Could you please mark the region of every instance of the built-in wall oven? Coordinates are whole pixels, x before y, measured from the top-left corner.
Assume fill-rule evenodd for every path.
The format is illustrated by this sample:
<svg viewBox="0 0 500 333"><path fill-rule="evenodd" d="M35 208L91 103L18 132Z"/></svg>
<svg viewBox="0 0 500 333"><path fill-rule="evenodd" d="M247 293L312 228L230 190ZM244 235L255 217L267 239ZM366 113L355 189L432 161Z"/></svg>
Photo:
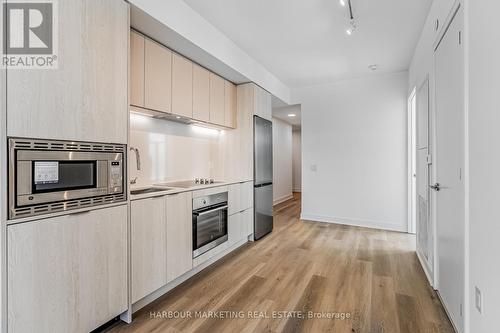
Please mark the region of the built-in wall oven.
<svg viewBox="0 0 500 333"><path fill-rule="evenodd" d="M223 243L228 240L228 193L224 192L201 197L193 198L193 214L192 218L193 226L193 259Z"/></svg>
<svg viewBox="0 0 500 333"><path fill-rule="evenodd" d="M126 146L117 144L105 144L82 142L35 140L16 138L9 138L9 218L13 219L104 204L117 202L126 200L124 178Z"/></svg>

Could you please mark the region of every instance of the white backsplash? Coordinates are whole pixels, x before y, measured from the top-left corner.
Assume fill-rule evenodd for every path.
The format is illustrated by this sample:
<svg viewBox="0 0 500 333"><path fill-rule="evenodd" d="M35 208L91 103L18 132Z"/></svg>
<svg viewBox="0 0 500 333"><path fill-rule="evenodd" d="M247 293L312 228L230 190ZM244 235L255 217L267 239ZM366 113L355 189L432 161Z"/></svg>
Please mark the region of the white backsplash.
<svg viewBox="0 0 500 333"><path fill-rule="evenodd" d="M165 120L160 120L136 114L131 114L130 121L130 146L139 148L141 159L141 171L136 171L136 161L134 152L129 151L130 179L137 177L137 185L140 186L162 181L168 181L187 180L201 177L212 178L217 178L216 166L219 154L219 137L223 133L218 130L205 128L194 125L188 125Z"/></svg>

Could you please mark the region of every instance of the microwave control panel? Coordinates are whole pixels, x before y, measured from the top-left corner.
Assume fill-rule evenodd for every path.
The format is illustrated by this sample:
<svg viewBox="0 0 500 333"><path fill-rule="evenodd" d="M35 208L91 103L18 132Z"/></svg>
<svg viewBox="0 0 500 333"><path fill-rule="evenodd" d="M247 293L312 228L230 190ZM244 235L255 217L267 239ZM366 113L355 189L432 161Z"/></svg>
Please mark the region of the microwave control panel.
<svg viewBox="0 0 500 333"><path fill-rule="evenodd" d="M122 188L123 178L123 171L122 162L120 161L110 161L110 173L109 188L113 190L113 192L121 192Z"/></svg>

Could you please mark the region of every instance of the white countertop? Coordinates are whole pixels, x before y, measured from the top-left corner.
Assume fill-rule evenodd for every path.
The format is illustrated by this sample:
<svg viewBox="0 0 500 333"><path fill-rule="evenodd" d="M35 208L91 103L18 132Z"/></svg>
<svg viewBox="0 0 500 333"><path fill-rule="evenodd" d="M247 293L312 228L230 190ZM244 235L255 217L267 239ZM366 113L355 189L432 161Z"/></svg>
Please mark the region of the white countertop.
<svg viewBox="0 0 500 333"><path fill-rule="evenodd" d="M170 189L148 193L132 195L131 193L130 198L131 201L153 197L168 195L171 195L179 193L193 191L225 186L240 183L250 182L254 180L239 180L235 181L218 181L214 183L210 184L197 184L190 187L184 188L169 186L165 184L171 183L177 183L177 181L164 182L160 182L149 185L133 186L130 187L130 191L145 189L152 187L158 188L165 187L169 187ZM159 184L163 184L165 185L157 185Z"/></svg>

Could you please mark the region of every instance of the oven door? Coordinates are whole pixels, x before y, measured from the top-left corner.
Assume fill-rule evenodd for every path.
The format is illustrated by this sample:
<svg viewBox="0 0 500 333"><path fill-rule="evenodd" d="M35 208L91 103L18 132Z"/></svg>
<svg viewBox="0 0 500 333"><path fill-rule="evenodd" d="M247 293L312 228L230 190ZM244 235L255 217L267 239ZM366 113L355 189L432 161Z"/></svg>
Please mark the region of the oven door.
<svg viewBox="0 0 500 333"><path fill-rule="evenodd" d="M204 253L228 240L228 209L227 203L225 203L220 205L201 210L193 211L193 259Z"/></svg>
<svg viewBox="0 0 500 333"><path fill-rule="evenodd" d="M122 186L116 189L109 188L108 181L110 174L110 161L121 164L123 158L121 153L78 152L70 151L46 151L18 150L16 161L16 206L19 207L63 201L105 195L116 192L121 191Z"/></svg>

